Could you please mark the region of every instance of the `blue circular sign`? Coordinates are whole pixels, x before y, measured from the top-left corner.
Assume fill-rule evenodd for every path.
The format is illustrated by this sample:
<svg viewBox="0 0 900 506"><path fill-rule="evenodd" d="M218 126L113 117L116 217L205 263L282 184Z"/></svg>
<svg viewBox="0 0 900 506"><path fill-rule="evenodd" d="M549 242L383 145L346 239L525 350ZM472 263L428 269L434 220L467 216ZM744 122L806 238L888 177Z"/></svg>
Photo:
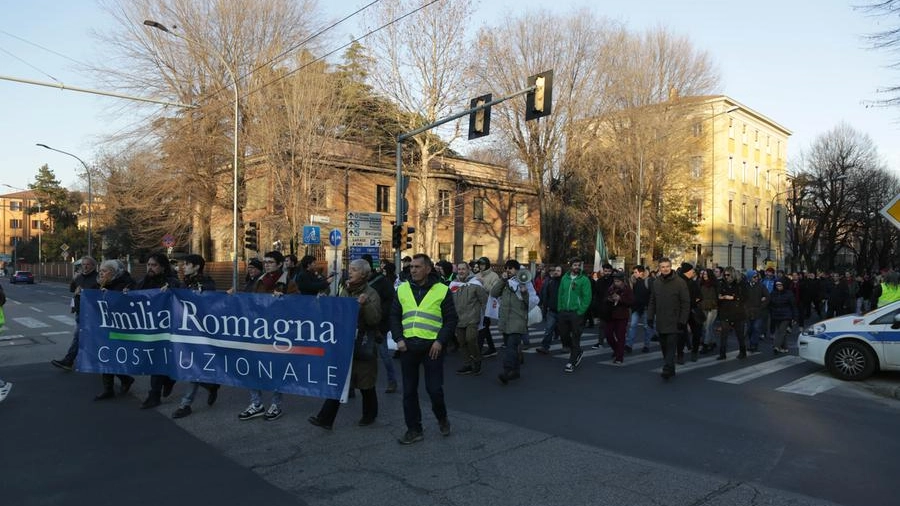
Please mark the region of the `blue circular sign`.
<svg viewBox="0 0 900 506"><path fill-rule="evenodd" d="M336 247L340 245L342 241L342 235L340 229L332 229L329 234L329 241L332 246Z"/></svg>

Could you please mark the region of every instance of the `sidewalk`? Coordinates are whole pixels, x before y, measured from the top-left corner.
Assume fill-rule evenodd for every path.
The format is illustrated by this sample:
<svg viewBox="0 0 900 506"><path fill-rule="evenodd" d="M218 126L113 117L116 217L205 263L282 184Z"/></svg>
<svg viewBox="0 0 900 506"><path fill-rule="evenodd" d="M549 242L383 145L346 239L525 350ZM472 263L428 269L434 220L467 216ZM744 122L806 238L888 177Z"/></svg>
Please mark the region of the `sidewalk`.
<svg viewBox="0 0 900 506"><path fill-rule="evenodd" d="M235 416L248 402L246 391L224 387L215 406L207 407L203 390L194 403L194 415L176 421L169 418L185 385L177 385L175 394L154 410L137 409L147 387L148 378L138 378L132 395L105 402L92 402L100 381L95 375L61 372L44 363L4 368L3 377L17 383L11 395L0 407L0 425L4 433L0 463L4 503L36 505L106 504L153 505L209 504L226 505L248 504L345 506L372 505L608 505L764 505L825 506L824 501L623 456L547 434L451 410L452 436L442 438L424 400L425 441L405 448L395 441L403 433L400 394L379 394L380 415L374 427L355 427L361 411L358 397L342 407L333 433L311 426L305 419L316 412L321 401L285 395L285 416L271 423L258 419L240 423Z"/></svg>

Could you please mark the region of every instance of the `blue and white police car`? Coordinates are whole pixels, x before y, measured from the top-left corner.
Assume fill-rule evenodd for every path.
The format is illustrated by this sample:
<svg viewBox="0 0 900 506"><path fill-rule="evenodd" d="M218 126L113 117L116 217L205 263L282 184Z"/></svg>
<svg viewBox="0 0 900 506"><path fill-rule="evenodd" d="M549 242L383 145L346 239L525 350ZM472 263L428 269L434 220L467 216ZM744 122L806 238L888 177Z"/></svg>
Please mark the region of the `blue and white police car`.
<svg viewBox="0 0 900 506"><path fill-rule="evenodd" d="M864 315L848 315L819 322L805 329L798 338L799 356L805 359L825 366L832 375L843 380L856 381L866 379L877 370L900 370L900 300L872 311Z"/></svg>

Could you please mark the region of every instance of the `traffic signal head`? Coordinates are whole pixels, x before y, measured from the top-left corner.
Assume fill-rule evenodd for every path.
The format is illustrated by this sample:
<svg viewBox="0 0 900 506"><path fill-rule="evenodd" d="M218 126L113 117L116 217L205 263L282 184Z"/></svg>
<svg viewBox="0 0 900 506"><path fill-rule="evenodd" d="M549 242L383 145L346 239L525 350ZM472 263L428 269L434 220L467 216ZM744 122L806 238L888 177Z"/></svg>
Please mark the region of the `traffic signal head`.
<svg viewBox="0 0 900 506"><path fill-rule="evenodd" d="M406 227L404 235L404 241L406 249L413 249L413 238L412 236L416 231L415 227Z"/></svg>
<svg viewBox="0 0 900 506"><path fill-rule="evenodd" d="M468 139L470 140L488 135L490 126L490 106L469 114L469 128ZM473 99L470 103L470 109L474 109L482 106L492 100L492 94L487 94Z"/></svg>
<svg viewBox="0 0 900 506"><path fill-rule="evenodd" d="M525 117L526 121L539 118L550 114L552 107L552 93L553 71L549 70L528 78L528 88L534 87L534 89L526 94L526 106Z"/></svg>
<svg viewBox="0 0 900 506"><path fill-rule="evenodd" d="M254 251L258 251L258 233L257 222L248 222L247 229L245 232L245 248Z"/></svg>
<svg viewBox="0 0 900 506"><path fill-rule="evenodd" d="M403 226L396 224L392 226L392 247L395 249L400 249L403 243L402 238L402 234Z"/></svg>

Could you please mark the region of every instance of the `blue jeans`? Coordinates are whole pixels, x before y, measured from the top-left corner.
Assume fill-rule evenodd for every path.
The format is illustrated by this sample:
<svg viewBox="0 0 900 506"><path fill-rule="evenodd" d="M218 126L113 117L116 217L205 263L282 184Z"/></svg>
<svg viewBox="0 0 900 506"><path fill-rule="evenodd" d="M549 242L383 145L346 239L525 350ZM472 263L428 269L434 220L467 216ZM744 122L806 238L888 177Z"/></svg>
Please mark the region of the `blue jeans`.
<svg viewBox="0 0 900 506"><path fill-rule="evenodd" d="M763 327L765 318L760 317L756 318L748 319L746 323L746 329L748 341L748 346L752 348L757 348L760 338L763 334Z"/></svg>
<svg viewBox="0 0 900 506"><path fill-rule="evenodd" d="M646 311L632 311L630 317L628 329L626 337L626 346L632 347L635 339L638 327L642 327L643 331L644 347L649 347L651 338L655 331L647 325L647 318Z"/></svg>
<svg viewBox="0 0 900 506"><path fill-rule="evenodd" d="M393 353L388 349L387 339L385 338L383 342L378 346L378 352L386 371L387 377L389 383L396 383L396 372L393 360Z"/></svg>
<svg viewBox="0 0 900 506"><path fill-rule="evenodd" d="M429 352L434 341L416 338L406 339L407 350L401 354L401 371L403 382L403 407L405 423L409 430L422 432L422 417L418 391L420 367L424 369L425 387L430 398L433 412L439 421L447 419L447 410L444 399L443 386L443 377L444 351L435 359L429 358Z"/></svg>
<svg viewBox="0 0 900 506"><path fill-rule="evenodd" d="M519 349L523 339L523 334L519 333L504 334L504 339L507 343L507 347L503 350L502 365L504 372L518 372L520 367L519 354Z"/></svg>
<svg viewBox="0 0 900 506"><path fill-rule="evenodd" d="M541 345L542 348L548 350L553 340L558 337L557 334L557 312L550 310L548 310L545 317L545 333Z"/></svg>
<svg viewBox="0 0 900 506"><path fill-rule="evenodd" d="M257 389L251 389L250 391L251 403L255 405L262 405L262 391ZM280 392L276 391L272 393L271 404L278 406L281 404L282 396Z"/></svg>

